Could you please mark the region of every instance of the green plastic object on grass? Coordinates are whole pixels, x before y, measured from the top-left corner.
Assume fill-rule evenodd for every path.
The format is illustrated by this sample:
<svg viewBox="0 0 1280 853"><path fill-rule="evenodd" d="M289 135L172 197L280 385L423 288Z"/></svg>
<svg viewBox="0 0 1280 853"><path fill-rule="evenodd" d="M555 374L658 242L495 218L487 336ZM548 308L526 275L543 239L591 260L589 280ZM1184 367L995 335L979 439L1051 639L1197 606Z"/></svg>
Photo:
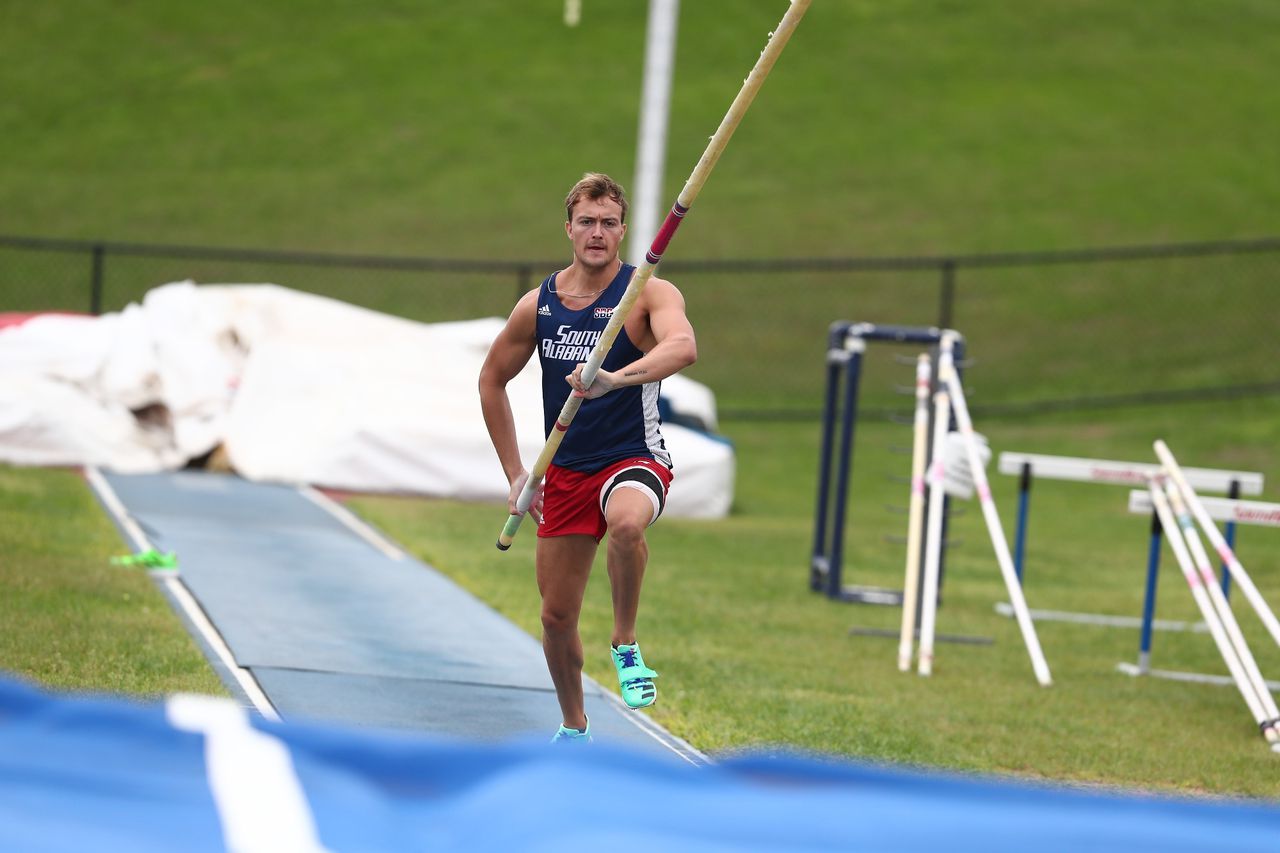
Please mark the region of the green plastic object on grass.
<svg viewBox="0 0 1280 853"><path fill-rule="evenodd" d="M121 566L139 566L151 569L177 569L177 560L175 552L161 552L154 549L149 549L141 552L111 558L111 564Z"/></svg>

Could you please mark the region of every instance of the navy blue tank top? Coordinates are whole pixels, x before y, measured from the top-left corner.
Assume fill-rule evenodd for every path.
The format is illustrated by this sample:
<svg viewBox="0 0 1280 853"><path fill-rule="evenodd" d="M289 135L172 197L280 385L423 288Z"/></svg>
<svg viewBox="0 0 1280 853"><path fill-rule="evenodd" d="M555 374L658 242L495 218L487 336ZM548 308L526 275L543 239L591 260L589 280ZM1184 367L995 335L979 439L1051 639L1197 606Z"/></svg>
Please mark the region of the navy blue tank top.
<svg viewBox="0 0 1280 853"><path fill-rule="evenodd" d="M669 467L673 466L661 435L658 408L660 381L617 389L598 398L584 400L552 460L555 465L582 472L595 472L619 460L632 457L650 457ZM541 283L538 300L537 317L538 352L541 365L545 435L549 435L572 389L565 379L579 363L585 363L625 292L635 267L623 263L617 275L593 303L580 309L567 309L556 293L556 272ZM601 370L617 371L644 355L631 341L623 327L601 365Z"/></svg>

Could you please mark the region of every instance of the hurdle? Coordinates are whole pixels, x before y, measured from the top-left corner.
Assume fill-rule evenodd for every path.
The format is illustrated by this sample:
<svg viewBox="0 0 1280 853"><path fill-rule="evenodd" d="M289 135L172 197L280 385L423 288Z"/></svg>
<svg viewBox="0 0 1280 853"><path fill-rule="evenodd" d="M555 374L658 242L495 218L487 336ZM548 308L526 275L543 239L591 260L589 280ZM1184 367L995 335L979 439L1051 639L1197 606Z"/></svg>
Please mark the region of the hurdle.
<svg viewBox="0 0 1280 853"><path fill-rule="evenodd" d="M934 327L915 327L843 321L836 321L829 328L826 362L826 375L813 542L810 563L810 588L839 601L898 606L904 601L902 591L843 583L843 558L850 475L853 462L855 428L863 355L870 342L938 346L945 332L953 336L953 357L959 362L964 356L964 339L959 333Z"/></svg>
<svg viewBox="0 0 1280 853"><path fill-rule="evenodd" d="M1030 514L1030 492L1035 478L1143 487L1162 470L1159 464L1014 452L1001 452L998 461L998 471L1002 474L1019 476L1019 506L1015 537L1014 563L1019 582L1023 583L1026 567L1025 551ZM1073 622L1111 627L1140 628L1148 635L1151 629L1176 631L1203 630L1198 624L1173 621L1154 620L1155 580L1158 570L1161 537L1157 518L1153 514L1153 532L1149 550L1146 597L1141 617L1040 610L1032 610L1032 617L1037 620ZM1184 473L1195 489L1234 495L1261 495L1264 482L1262 473L1205 468L1183 468ZM1004 615L1013 615L1009 605L1001 603L996 608ZM1228 529L1228 541L1234 542L1235 530L1233 526ZM1149 639L1144 643L1149 652Z"/></svg>
<svg viewBox="0 0 1280 853"><path fill-rule="evenodd" d="M1251 526L1280 527L1280 503L1274 503L1215 497L1200 497L1199 501L1209 518L1230 528L1237 524ZM1154 608L1154 567L1150 567L1148 574L1148 601L1144 603L1144 623L1137 664L1124 662L1117 664L1117 669L1126 674L1136 676L1145 675L1172 680L1217 684L1231 684L1232 680L1226 676L1151 668L1150 620L1146 618L1148 610ZM1148 489L1129 491L1128 512L1137 515L1150 515L1156 511ZM1280 682L1268 680L1265 685L1273 690L1280 690ZM1183 468L1184 474L1192 470Z"/></svg>

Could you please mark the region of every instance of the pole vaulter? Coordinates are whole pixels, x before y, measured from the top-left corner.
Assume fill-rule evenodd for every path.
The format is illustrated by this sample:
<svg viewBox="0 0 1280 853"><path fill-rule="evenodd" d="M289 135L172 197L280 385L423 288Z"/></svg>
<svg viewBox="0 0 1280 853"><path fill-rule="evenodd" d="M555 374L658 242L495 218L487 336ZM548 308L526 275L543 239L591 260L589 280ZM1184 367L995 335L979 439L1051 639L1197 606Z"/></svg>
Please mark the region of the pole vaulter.
<svg viewBox="0 0 1280 853"><path fill-rule="evenodd" d="M582 380L589 387L640 294L659 262L678 226L687 213L738 125L810 4L810 0L792 0L791 5L756 62L655 237L643 263L635 270L626 290L583 368ZM497 547L504 551L508 549L533 499L534 494L582 403L583 397L569 395L517 500L517 513L510 515L497 541Z"/></svg>

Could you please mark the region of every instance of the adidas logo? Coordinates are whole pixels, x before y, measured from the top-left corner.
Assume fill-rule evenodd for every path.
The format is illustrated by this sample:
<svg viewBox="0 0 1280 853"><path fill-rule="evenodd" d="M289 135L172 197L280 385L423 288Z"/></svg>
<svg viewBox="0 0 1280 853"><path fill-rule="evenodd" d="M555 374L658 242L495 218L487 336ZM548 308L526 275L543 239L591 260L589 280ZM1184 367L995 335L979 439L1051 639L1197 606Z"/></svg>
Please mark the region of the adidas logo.
<svg viewBox="0 0 1280 853"><path fill-rule="evenodd" d="M548 304L542 304L538 309L537 314L541 316L550 316L552 312Z"/></svg>

